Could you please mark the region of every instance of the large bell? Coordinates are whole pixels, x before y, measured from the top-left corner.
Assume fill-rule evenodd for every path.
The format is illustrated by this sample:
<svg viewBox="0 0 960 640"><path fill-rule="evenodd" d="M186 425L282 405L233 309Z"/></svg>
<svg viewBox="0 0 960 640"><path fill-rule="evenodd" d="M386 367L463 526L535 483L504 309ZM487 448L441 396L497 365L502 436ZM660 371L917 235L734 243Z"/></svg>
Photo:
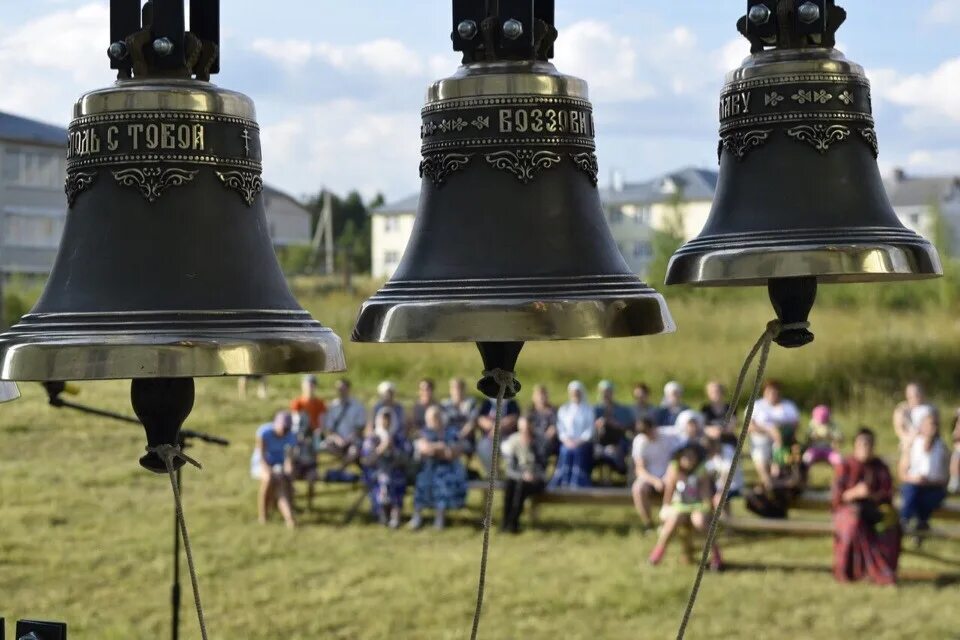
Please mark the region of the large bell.
<svg viewBox="0 0 960 640"><path fill-rule="evenodd" d="M157 23L153 23L151 2L146 5L142 30L137 3L114 2L113 26L122 30L110 51L122 78L113 86L83 95L76 104L69 132L66 189L69 210L59 253L43 293L33 310L0 339L0 378L11 380L79 380L133 378L176 378L343 370L341 340L302 309L289 290L274 253L266 222L262 193L260 140L253 102L244 95L205 82L216 60L216 42L201 39L209 21L190 33L183 33L183 0L157 2ZM195 25L214 4L196 3L191 16ZM218 13L211 18L219 34ZM136 21L124 28L125 16Z"/></svg>
<svg viewBox="0 0 960 640"><path fill-rule="evenodd" d="M677 251L668 267L667 284L755 285L795 278L814 278L820 282L873 282L934 277L942 273L938 256L931 243L903 226L889 203L877 165L879 147L872 114L870 84L861 67L847 60L834 46L835 33L847 14L831 0L750 0L748 15L740 21L739 30L753 43L752 53L739 69L729 74L720 100L720 176L712 211L700 235Z"/></svg>
<svg viewBox="0 0 960 640"><path fill-rule="evenodd" d="M560 73L549 62L554 37L552 2L487 2L488 14L474 12L466 3L454 3L454 44L464 55L464 64L455 75L431 85L422 114L422 186L416 224L401 262L391 280L362 306L352 339L363 342L462 342L516 343L526 341L635 336L673 331L674 326L663 298L632 273L619 252L606 223L597 188L598 170L594 140L594 123L586 82Z"/></svg>

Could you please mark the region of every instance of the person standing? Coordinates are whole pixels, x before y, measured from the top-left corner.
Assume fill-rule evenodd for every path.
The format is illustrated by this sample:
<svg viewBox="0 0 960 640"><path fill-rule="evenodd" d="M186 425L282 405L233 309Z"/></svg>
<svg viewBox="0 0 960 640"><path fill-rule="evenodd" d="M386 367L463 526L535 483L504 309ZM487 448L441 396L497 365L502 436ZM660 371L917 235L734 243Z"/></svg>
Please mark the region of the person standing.
<svg viewBox="0 0 960 640"><path fill-rule="evenodd" d="M654 419L657 427L672 426L675 424L679 414L689 408L683 401L683 396L684 390L681 384L675 381L670 381L664 387L664 396L663 401L660 406L655 410Z"/></svg>
<svg viewBox="0 0 960 640"><path fill-rule="evenodd" d="M341 378L334 384L337 396L331 403L324 419L325 448L339 458L344 468L357 460L366 422L366 412L362 402L351 397L351 384L349 380Z"/></svg>
<svg viewBox="0 0 960 640"><path fill-rule="evenodd" d="M547 462L532 423L529 417L521 417L518 422L518 431L510 436L502 445L502 452L505 462L506 474L503 511L502 531L516 534L520 532L520 520L527 500L543 491Z"/></svg>
<svg viewBox="0 0 960 640"><path fill-rule="evenodd" d="M567 487L587 487L591 485L592 460L594 429L594 410L586 400L586 389L581 381L573 381L568 386L569 401L558 410L558 432L561 445L555 472L550 482L550 488Z"/></svg>
<svg viewBox="0 0 960 640"><path fill-rule="evenodd" d="M929 521L932 515L943 503L947 494L949 453L940 436L938 417L933 413L929 413L920 425L919 430L906 444L902 452L899 466L901 485L901 521L906 531L921 533L929 530Z"/></svg>
<svg viewBox="0 0 960 640"><path fill-rule="evenodd" d="M316 375L310 374L302 377L300 395L290 402L290 410L295 414L306 414L309 419L309 427L312 433L322 429L324 417L327 409L324 401L317 396L318 382Z"/></svg>
<svg viewBox="0 0 960 640"><path fill-rule="evenodd" d="M767 489L773 489L771 470L774 464L781 464L780 459L793 443L800 416L797 406L791 401L783 398L780 383L774 380L767 380L763 387L762 397L755 402L753 414L749 430L751 445L751 456L762 484Z"/></svg>
<svg viewBox="0 0 960 640"><path fill-rule="evenodd" d="M292 431L293 416L287 411L281 411L275 414L273 422L261 425L256 432L255 446L251 461L251 476L261 482L258 494L258 521L266 525L270 505L274 500L288 528L296 528L292 502L292 481L293 473L291 453L297 445L297 440Z"/></svg>

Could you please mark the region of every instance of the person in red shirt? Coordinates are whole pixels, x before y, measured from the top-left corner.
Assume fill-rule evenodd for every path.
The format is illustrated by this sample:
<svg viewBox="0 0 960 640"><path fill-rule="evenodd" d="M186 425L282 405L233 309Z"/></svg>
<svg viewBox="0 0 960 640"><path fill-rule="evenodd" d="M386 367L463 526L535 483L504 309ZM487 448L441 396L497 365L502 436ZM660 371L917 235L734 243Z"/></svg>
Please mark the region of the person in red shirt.
<svg viewBox="0 0 960 640"><path fill-rule="evenodd" d="M314 432L322 428L323 424L323 419L327 409L325 402L316 395L317 391L317 377L311 374L303 377L301 387L301 395L293 400L290 405L290 410L298 414L306 414L309 421L309 429Z"/></svg>

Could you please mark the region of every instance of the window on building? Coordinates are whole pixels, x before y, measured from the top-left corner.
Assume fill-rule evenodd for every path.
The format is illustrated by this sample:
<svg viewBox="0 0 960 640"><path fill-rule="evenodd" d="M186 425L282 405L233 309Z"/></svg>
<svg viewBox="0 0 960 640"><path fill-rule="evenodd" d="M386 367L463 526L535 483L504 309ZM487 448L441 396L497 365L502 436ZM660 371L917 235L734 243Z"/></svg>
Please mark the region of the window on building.
<svg viewBox="0 0 960 640"><path fill-rule="evenodd" d="M42 149L31 149L19 147L11 147L6 150L2 159L2 174L4 182L11 185L24 187L62 189L64 178L64 162L60 152Z"/></svg>
<svg viewBox="0 0 960 640"><path fill-rule="evenodd" d="M910 213L908 217L909 224L915 228L919 226L920 224L921 217L919 213Z"/></svg>
<svg viewBox="0 0 960 640"><path fill-rule="evenodd" d="M387 216L384 220L384 231L387 233L394 233L400 231L400 221L399 217L393 216Z"/></svg>
<svg viewBox="0 0 960 640"><path fill-rule="evenodd" d="M651 208L648 204L637 208L634 218L634 222L639 225L649 225L651 220Z"/></svg>
<svg viewBox="0 0 960 640"><path fill-rule="evenodd" d="M13 247L38 248L53 249L59 245L63 222L52 217L8 214L5 218L5 223L3 231L3 244Z"/></svg>
<svg viewBox="0 0 960 640"><path fill-rule="evenodd" d="M400 258L400 254L398 251L394 251L384 251L384 262L387 267L394 267L399 264Z"/></svg>
<svg viewBox="0 0 960 640"><path fill-rule="evenodd" d="M646 259L652 257L653 252L651 243L647 241L635 241L633 245L633 258Z"/></svg>

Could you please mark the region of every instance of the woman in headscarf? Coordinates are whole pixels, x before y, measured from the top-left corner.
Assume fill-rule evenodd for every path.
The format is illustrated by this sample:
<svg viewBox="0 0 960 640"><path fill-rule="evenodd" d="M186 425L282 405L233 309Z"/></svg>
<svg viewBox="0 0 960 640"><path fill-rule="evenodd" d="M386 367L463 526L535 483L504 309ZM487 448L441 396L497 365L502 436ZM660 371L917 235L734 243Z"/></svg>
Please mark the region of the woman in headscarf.
<svg viewBox="0 0 960 640"><path fill-rule="evenodd" d="M885 463L874 455L875 434L869 429L862 428L855 437L853 455L846 458L836 467L832 493L834 528L834 575L839 582L848 582L865 578L882 585L895 585L898 561L901 549L901 532L896 512L892 506L893 492L893 480L891 472Z"/></svg>
<svg viewBox="0 0 960 640"><path fill-rule="evenodd" d="M581 381L572 381L568 386L569 401L558 409L557 424L560 446L556 469L550 484L550 488L563 487L589 487L591 482L594 424L594 410L586 400L586 389Z"/></svg>
<svg viewBox="0 0 960 640"><path fill-rule="evenodd" d="M422 509L434 509L434 527L442 530L445 526L445 515L448 510L463 508L467 490L467 477L465 468L460 459L463 451L459 426L448 424L441 407L434 405L425 410L425 425L415 442L415 452L420 461L420 469L416 477L414 504L415 510L409 526L415 530L422 526Z"/></svg>

